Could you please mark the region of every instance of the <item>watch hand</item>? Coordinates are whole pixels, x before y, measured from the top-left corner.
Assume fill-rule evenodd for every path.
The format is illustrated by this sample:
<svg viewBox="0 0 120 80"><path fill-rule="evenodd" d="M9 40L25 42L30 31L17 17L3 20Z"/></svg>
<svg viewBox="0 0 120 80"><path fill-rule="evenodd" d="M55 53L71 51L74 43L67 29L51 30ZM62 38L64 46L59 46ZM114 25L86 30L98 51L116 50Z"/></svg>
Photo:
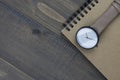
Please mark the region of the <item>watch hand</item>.
<svg viewBox="0 0 120 80"><path fill-rule="evenodd" d="M87 39L93 40L93 39L88 37Z"/></svg>
<svg viewBox="0 0 120 80"><path fill-rule="evenodd" d="M86 38L90 40L94 40L95 42L95 40L89 37L88 36L86 31Z"/></svg>
<svg viewBox="0 0 120 80"><path fill-rule="evenodd" d="M86 38L88 38L87 32L86 34Z"/></svg>
<svg viewBox="0 0 120 80"><path fill-rule="evenodd" d="M86 34L86 38L92 40L94 39L88 37L87 32Z"/></svg>
<svg viewBox="0 0 120 80"><path fill-rule="evenodd" d="M93 39L88 37L88 39L96 41L96 40Z"/></svg>
<svg viewBox="0 0 120 80"><path fill-rule="evenodd" d="M86 37L87 39L97 41L92 38Z"/></svg>

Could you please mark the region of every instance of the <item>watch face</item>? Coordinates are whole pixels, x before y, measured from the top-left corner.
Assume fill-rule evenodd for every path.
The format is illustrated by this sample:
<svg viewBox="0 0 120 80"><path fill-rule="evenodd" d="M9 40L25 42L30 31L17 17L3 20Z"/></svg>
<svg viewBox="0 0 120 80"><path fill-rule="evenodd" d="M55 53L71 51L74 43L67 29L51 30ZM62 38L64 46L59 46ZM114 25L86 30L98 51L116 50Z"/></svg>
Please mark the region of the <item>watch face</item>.
<svg viewBox="0 0 120 80"><path fill-rule="evenodd" d="M83 28L79 29L76 35L76 38L77 42L82 48L89 49L96 47L99 41L99 37L98 34L93 28L89 27L81 27Z"/></svg>

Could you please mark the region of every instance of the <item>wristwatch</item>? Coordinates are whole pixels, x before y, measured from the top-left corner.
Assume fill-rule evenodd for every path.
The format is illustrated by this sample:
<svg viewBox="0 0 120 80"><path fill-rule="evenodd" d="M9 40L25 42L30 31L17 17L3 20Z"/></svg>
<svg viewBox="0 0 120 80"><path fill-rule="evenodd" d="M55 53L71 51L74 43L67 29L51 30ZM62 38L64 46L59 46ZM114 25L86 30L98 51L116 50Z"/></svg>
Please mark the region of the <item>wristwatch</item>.
<svg viewBox="0 0 120 80"><path fill-rule="evenodd" d="M94 48L98 45L99 41L99 38L101 34L113 20L119 15L120 11L120 0L114 0L110 6L97 20L90 26L85 26L79 29L76 34L76 40L79 46L85 49L90 49Z"/></svg>

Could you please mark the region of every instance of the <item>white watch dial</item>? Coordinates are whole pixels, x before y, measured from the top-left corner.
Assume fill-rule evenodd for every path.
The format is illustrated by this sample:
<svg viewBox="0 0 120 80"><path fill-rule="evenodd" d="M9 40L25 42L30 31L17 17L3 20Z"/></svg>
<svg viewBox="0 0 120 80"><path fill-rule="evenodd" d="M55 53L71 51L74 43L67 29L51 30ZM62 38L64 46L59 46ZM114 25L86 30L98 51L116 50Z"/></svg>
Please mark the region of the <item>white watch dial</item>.
<svg viewBox="0 0 120 80"><path fill-rule="evenodd" d="M89 27L84 27L80 29L77 33L76 38L79 45L84 48L89 49L93 48L98 44L99 38L97 33L96 32L96 31Z"/></svg>

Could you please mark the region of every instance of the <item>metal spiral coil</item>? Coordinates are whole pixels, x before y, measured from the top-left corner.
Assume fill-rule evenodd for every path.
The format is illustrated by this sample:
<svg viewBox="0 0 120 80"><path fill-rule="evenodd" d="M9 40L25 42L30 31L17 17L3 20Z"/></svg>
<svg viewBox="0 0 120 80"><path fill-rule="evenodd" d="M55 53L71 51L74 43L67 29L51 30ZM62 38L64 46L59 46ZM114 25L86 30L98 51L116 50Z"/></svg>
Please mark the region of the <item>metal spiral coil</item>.
<svg viewBox="0 0 120 80"><path fill-rule="evenodd" d="M75 24L79 23L77 22L81 20L81 18L85 17L86 14L88 14L88 12L92 10L92 7L96 7L94 6L100 2L97 0L89 0L83 4L84 5L79 8L81 9L79 9L67 20L65 24L62 25L66 27L66 30L70 31L70 28L73 28Z"/></svg>

